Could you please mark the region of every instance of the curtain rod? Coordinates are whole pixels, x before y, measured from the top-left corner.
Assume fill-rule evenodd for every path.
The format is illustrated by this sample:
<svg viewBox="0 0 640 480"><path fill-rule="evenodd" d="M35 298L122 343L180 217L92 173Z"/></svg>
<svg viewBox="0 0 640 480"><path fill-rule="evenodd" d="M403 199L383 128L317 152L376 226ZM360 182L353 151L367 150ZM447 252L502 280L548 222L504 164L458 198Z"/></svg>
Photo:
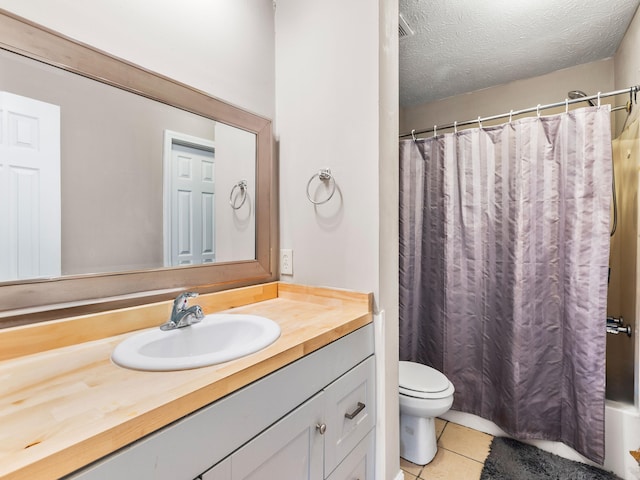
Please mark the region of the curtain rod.
<svg viewBox="0 0 640 480"><path fill-rule="evenodd" d="M535 112L539 113L542 110L564 106L568 107L568 105L592 100L597 100L599 105L601 98L619 95L627 93L631 95L640 91L640 85L636 85L624 89L588 96L572 99L566 99L563 101L545 105L539 105L525 109L497 115L482 118L478 117L477 119L451 123L440 126L434 124L434 127L423 130L417 131L415 129L411 132L399 135L399 138L411 137L417 135L430 132L437 132L438 128L444 130L478 123L480 126L482 122L495 120L505 118L511 118L515 116ZM613 110L624 108L625 107L617 107Z"/></svg>

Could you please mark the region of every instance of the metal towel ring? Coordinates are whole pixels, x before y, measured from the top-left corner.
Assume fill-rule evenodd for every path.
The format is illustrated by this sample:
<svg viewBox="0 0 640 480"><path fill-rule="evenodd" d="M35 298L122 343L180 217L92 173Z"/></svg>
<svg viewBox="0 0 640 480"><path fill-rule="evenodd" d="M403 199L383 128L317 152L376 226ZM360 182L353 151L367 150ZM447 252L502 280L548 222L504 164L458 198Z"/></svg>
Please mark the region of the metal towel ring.
<svg viewBox="0 0 640 480"><path fill-rule="evenodd" d="M334 179L329 168L322 169L310 178L307 184L306 192L308 200L315 205L320 205L328 202L333 196L335 192L336 188L336 184ZM323 182L332 182L332 188L330 193L327 198L321 201L314 201L311 197L309 190L309 188L312 182L316 177Z"/></svg>
<svg viewBox="0 0 640 480"><path fill-rule="evenodd" d="M229 203L234 210L238 210L243 206L246 201L247 197L247 180L241 180L234 185L230 193L229 199ZM233 197L234 192L238 187L242 196L242 200L239 205L236 205L235 200Z"/></svg>

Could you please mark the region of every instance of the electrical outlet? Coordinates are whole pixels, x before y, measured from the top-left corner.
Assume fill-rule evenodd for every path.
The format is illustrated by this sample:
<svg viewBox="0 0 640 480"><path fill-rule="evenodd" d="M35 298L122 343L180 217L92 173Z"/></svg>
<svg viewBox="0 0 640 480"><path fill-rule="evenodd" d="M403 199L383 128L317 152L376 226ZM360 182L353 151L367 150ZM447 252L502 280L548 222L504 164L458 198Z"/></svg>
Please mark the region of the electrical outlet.
<svg viewBox="0 0 640 480"><path fill-rule="evenodd" d="M280 254L280 275L293 275L293 249L281 249Z"/></svg>

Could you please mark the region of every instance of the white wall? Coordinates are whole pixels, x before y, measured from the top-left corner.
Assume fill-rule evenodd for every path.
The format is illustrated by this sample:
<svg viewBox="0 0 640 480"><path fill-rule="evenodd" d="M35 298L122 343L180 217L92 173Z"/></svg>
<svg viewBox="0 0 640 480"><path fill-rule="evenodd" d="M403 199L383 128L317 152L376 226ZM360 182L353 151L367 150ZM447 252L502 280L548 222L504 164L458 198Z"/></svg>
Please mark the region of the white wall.
<svg viewBox="0 0 640 480"><path fill-rule="evenodd" d="M221 99L268 118L275 118L274 36L272 0L219 0L184 2L165 0L28 0L0 0L0 7L116 56L180 81Z"/></svg>
<svg viewBox="0 0 640 480"><path fill-rule="evenodd" d="M378 164L379 160L378 127L378 3L371 0L340 1L294 0L278 0L276 12L276 137L279 144L280 174L281 248L293 248L293 277L282 279L304 284L335 286L378 293ZM325 167L331 168L338 189L329 203L315 207L306 197L305 190L310 177ZM313 192L317 185L317 178L310 188Z"/></svg>
<svg viewBox="0 0 640 480"><path fill-rule="evenodd" d="M215 240L216 261L222 262L251 259L255 258L256 251L255 232L255 198L256 186L255 165L256 137L251 133L217 122L215 129L215 183L216 187L215 204L215 217L216 221ZM242 180L247 180L246 197L241 193L241 189L235 186ZM233 201L236 208L232 208L229 201Z"/></svg>
<svg viewBox="0 0 640 480"><path fill-rule="evenodd" d="M377 379L378 393L377 470L379 480L398 478L399 460L399 410L398 401L399 311L398 273L399 269L399 213L398 209L399 189L399 153L398 149L399 117L399 54L397 21L398 13L398 2L381 1L379 26L380 32L380 88L379 101L380 113L379 136L380 148L379 185L379 242L380 273L379 278L380 304L384 310L377 319L376 331L379 335L376 347L378 371Z"/></svg>
<svg viewBox="0 0 640 480"><path fill-rule="evenodd" d="M293 248L293 275L282 280L314 285L327 285L375 293L376 310L385 310L384 315L376 316L376 345L378 360L379 412L377 430L377 479L391 480L399 474L397 387L397 206L397 136L398 89L397 84L397 3L374 0L278 0L276 10L276 135L279 146L280 176L281 248ZM338 190L327 204L315 206L308 201L305 190L310 177L326 166L332 170Z"/></svg>

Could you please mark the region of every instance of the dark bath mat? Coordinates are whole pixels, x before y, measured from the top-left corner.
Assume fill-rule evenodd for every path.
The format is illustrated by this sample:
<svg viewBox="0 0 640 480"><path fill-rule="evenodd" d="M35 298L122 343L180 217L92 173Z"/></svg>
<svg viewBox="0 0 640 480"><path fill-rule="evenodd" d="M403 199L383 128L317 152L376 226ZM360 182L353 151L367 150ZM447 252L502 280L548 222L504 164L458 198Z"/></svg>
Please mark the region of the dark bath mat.
<svg viewBox="0 0 640 480"><path fill-rule="evenodd" d="M485 462L481 475L480 480L621 480L619 476L592 466L566 459L534 447L509 438L495 437L491 445L490 453Z"/></svg>

